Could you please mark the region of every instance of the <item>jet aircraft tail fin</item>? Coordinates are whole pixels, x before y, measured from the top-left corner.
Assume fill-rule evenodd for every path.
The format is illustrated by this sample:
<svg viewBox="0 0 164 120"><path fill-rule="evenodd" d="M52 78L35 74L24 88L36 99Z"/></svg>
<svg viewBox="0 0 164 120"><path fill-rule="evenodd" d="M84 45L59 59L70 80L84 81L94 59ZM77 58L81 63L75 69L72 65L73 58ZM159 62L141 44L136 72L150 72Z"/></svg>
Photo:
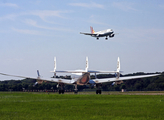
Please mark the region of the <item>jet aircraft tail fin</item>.
<svg viewBox="0 0 164 120"><path fill-rule="evenodd" d="M95 32L92 26L90 26L91 33L94 34Z"/></svg>

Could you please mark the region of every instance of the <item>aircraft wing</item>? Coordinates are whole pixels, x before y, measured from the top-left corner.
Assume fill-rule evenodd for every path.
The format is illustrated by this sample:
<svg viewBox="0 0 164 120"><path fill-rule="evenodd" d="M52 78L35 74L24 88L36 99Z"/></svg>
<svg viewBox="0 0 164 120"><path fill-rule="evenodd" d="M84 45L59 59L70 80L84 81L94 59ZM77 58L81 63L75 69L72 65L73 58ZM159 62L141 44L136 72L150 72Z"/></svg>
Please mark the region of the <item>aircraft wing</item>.
<svg viewBox="0 0 164 120"><path fill-rule="evenodd" d="M88 35L92 35L90 36L94 35L94 36L98 34L86 33L84 33L80 32L80 34Z"/></svg>
<svg viewBox="0 0 164 120"><path fill-rule="evenodd" d="M0 73L2 75L16 77L21 78L34 79L43 81L54 82L59 83L72 84L76 81L73 80L66 79L56 78L49 78L35 77L30 77L22 76L12 75L8 74Z"/></svg>
<svg viewBox="0 0 164 120"><path fill-rule="evenodd" d="M51 71L49 72L56 73L82 73L87 71L81 70L77 71L79 70L67 70L69 71L66 70L64 71Z"/></svg>
<svg viewBox="0 0 164 120"><path fill-rule="evenodd" d="M49 71L54 73L54 72L58 73L56 72L61 73L82 73L87 71L83 70L76 70L72 71L68 70L69 71L65 70L67 71ZM86 72L93 73L116 73L118 71L99 71L89 70Z"/></svg>
<svg viewBox="0 0 164 120"><path fill-rule="evenodd" d="M118 71L100 71L88 70L89 73L116 73Z"/></svg>
<svg viewBox="0 0 164 120"><path fill-rule="evenodd" d="M134 76L121 77L117 78L111 78L97 79L92 80L96 83L102 83L111 82L115 82L124 80L128 80L140 78L151 77L161 75L159 74L154 74L150 75L146 75Z"/></svg>

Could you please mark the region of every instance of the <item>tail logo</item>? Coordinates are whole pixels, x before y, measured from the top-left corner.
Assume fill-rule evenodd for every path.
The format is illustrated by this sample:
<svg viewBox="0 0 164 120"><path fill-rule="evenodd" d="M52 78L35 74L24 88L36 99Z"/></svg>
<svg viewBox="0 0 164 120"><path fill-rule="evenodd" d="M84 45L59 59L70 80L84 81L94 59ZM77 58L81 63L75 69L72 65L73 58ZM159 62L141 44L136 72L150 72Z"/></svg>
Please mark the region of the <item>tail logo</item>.
<svg viewBox="0 0 164 120"><path fill-rule="evenodd" d="M91 33L94 34L96 32L92 29L94 28L90 26Z"/></svg>

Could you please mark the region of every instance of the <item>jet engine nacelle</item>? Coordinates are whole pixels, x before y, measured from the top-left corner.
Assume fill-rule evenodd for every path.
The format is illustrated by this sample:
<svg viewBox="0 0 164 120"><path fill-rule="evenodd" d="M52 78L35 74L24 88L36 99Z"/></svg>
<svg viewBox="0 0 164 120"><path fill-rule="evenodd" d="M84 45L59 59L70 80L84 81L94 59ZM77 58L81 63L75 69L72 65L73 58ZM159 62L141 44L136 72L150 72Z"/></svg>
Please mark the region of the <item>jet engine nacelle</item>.
<svg viewBox="0 0 164 120"><path fill-rule="evenodd" d="M115 34L112 34L108 37L114 37Z"/></svg>

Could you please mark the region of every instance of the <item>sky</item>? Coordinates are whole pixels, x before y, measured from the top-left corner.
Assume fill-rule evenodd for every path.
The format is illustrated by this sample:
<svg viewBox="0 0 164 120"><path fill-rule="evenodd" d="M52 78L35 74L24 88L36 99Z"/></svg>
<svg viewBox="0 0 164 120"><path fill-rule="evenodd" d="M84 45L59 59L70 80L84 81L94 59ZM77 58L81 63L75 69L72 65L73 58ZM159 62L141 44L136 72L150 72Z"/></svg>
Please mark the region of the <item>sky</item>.
<svg viewBox="0 0 164 120"><path fill-rule="evenodd" d="M153 72L163 72L164 70L164 14L164 0L158 0L145 1L141 0L101 0L103 1L95 0L64 0L60 1L54 0L4 0L0 0L0 72L17 75L30 76L37 76L36 72L38 69L43 77L52 77L54 74L49 72L53 70L54 64L54 56L57 60L57 70L66 70L85 69L85 62L86 56L88 56L89 62L89 70L116 70L117 58L120 57L121 71L125 74L139 72L144 72L148 73ZM93 37L81 34L79 32L86 32L90 33L90 26L94 27L94 31L99 31L107 29L111 29L116 33L115 37L105 40L105 37L99 38L99 40ZM19 79L17 78L0 76L0 80L11 79Z"/></svg>

